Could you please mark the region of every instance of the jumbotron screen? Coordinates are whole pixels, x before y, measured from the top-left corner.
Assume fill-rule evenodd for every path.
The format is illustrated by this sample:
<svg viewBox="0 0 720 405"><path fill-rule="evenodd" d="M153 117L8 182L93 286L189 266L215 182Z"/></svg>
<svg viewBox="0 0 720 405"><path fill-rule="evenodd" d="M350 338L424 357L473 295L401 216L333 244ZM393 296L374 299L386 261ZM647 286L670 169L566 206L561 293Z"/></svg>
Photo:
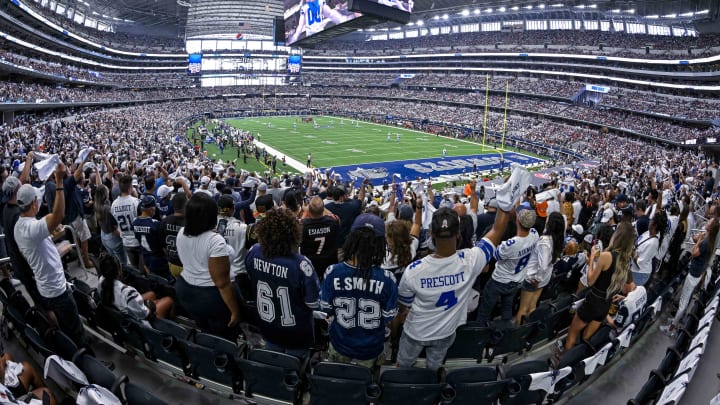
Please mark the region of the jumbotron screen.
<svg viewBox="0 0 720 405"><path fill-rule="evenodd" d="M323 31L334 26L350 21L361 15L360 13L353 12L348 9L348 0L285 0L284 4L285 12L284 14L286 45L291 45L300 40Z"/></svg>
<svg viewBox="0 0 720 405"><path fill-rule="evenodd" d="M187 70L189 75L200 75L202 72L202 54L190 54L188 57L188 68Z"/></svg>
<svg viewBox="0 0 720 405"><path fill-rule="evenodd" d="M290 55L288 58L287 67L289 75L290 74L300 74L301 72L301 65L302 59L301 55Z"/></svg>

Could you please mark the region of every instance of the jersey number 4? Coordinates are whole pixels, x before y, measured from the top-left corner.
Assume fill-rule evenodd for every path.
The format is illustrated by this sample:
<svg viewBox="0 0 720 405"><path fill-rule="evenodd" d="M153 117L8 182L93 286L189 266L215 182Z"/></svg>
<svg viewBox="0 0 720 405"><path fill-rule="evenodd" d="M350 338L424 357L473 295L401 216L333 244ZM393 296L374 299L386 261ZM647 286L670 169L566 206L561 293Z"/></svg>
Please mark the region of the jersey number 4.
<svg viewBox="0 0 720 405"><path fill-rule="evenodd" d="M455 290L451 290L442 293L439 298L435 305L436 307L440 307L445 306L444 310L447 311L459 302L455 294Z"/></svg>

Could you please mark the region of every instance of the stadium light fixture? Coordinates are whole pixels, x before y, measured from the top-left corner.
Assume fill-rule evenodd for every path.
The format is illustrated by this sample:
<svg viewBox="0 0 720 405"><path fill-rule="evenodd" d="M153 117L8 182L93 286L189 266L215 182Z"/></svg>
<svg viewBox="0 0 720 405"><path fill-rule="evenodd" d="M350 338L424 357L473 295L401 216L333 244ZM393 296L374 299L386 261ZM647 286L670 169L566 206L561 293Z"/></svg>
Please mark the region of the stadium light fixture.
<svg viewBox="0 0 720 405"><path fill-rule="evenodd" d="M609 11L612 13L620 13L621 10L619 9L614 9Z"/></svg>
<svg viewBox="0 0 720 405"><path fill-rule="evenodd" d="M448 14L445 14L442 16L443 20L448 20L449 17Z"/></svg>
<svg viewBox="0 0 720 405"><path fill-rule="evenodd" d="M585 5L580 5L576 6L576 8L583 9L585 9Z"/></svg>
<svg viewBox="0 0 720 405"><path fill-rule="evenodd" d="M693 16L694 13L692 12L687 12L685 13L679 14L680 17L689 17Z"/></svg>
<svg viewBox="0 0 720 405"><path fill-rule="evenodd" d="M471 13L470 12L468 9L464 9L461 13L461 15L466 16L467 16Z"/></svg>
<svg viewBox="0 0 720 405"><path fill-rule="evenodd" d="M678 17L676 13L670 13L672 14L663 15L662 18L668 18L670 19Z"/></svg>
<svg viewBox="0 0 720 405"><path fill-rule="evenodd" d="M411 21L412 22L410 22L406 25L410 26L414 26L415 24L415 23Z"/></svg>
<svg viewBox="0 0 720 405"><path fill-rule="evenodd" d="M528 10L532 10L533 8L533 6L531 5L526 5L528 6L524 6L523 8Z"/></svg>
<svg viewBox="0 0 720 405"><path fill-rule="evenodd" d="M435 20L439 20L440 18L441 17L437 15L432 18Z"/></svg>
<svg viewBox="0 0 720 405"><path fill-rule="evenodd" d="M520 10L519 9L519 7L517 6L513 6L511 9L511 10L516 11Z"/></svg>
<svg viewBox="0 0 720 405"><path fill-rule="evenodd" d="M480 9L475 9L474 12L475 15L479 15L481 13Z"/></svg>
<svg viewBox="0 0 720 405"><path fill-rule="evenodd" d="M657 15L649 15L644 18L648 19L657 19L660 17Z"/></svg>
<svg viewBox="0 0 720 405"><path fill-rule="evenodd" d="M559 7L563 7L565 5L561 3L558 3L550 5L550 7L559 8ZM539 8L544 8L544 7L545 6L543 5L540 6L543 6ZM583 5L581 8L584 7Z"/></svg>
<svg viewBox="0 0 720 405"><path fill-rule="evenodd" d="M708 14L709 12L709 10L707 9L703 10L700 11L696 12L695 11L695 15L701 15Z"/></svg>
<svg viewBox="0 0 720 405"><path fill-rule="evenodd" d="M506 8L505 7L502 7L498 8L498 11L501 12L505 12L506 10Z"/></svg>
<svg viewBox="0 0 720 405"><path fill-rule="evenodd" d="M422 26L424 25L424 21L422 20L418 20L417 23L418 26Z"/></svg>
<svg viewBox="0 0 720 405"><path fill-rule="evenodd" d="M633 14L635 13L635 9L629 9L625 11L625 12L629 14Z"/></svg>
<svg viewBox="0 0 720 405"><path fill-rule="evenodd" d="M488 8L484 10L486 13L492 13L493 9L492 8Z"/></svg>
<svg viewBox="0 0 720 405"><path fill-rule="evenodd" d="M589 5L588 8L595 9L597 8L597 5L595 4L591 4L593 5Z"/></svg>
<svg viewBox="0 0 720 405"><path fill-rule="evenodd" d="M543 4L541 4L537 6L539 9L544 9L545 7L545 5Z"/></svg>

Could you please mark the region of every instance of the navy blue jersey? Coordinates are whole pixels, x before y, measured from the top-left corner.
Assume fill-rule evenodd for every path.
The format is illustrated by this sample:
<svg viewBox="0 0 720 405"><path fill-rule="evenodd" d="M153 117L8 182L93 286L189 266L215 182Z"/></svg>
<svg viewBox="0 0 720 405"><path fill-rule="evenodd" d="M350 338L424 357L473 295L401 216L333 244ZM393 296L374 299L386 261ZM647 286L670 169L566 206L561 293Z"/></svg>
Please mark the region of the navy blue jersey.
<svg viewBox="0 0 720 405"><path fill-rule="evenodd" d="M305 256L298 254L280 257L265 258L260 245L256 243L249 251L245 260L246 267L256 299L260 329L265 339L276 345L291 349L306 349L314 344L314 326L313 309L319 309L319 280L311 263Z"/></svg>
<svg viewBox="0 0 720 405"><path fill-rule="evenodd" d="M159 213L161 218L165 218L173 214L174 212L170 197L164 199L160 199L157 204L157 210Z"/></svg>
<svg viewBox="0 0 720 405"><path fill-rule="evenodd" d="M338 217L340 221L340 232L338 236L337 245L341 249L356 217L362 213L362 202L356 199L351 199L343 202L331 202L325 205L327 209Z"/></svg>
<svg viewBox="0 0 720 405"><path fill-rule="evenodd" d="M164 247L160 232L162 227L160 222L152 218L138 216L133 222L132 224L135 237L140 243L143 253L153 255L164 257L163 247Z"/></svg>
<svg viewBox="0 0 720 405"><path fill-rule="evenodd" d="M329 335L332 345L341 354L357 360L368 360L378 357L384 349L385 323L391 321L398 312L398 289L395 278L391 271L376 267L369 271L365 279L360 270L343 262L327 268L322 286L321 299L321 308L335 316L329 330Z"/></svg>
<svg viewBox="0 0 720 405"><path fill-rule="evenodd" d="M164 248L166 253L166 257L169 263L180 266L182 266L176 247L176 239L179 231L185 224L185 216L179 216L171 215L162 220L161 235L162 233L161 239L164 243Z"/></svg>

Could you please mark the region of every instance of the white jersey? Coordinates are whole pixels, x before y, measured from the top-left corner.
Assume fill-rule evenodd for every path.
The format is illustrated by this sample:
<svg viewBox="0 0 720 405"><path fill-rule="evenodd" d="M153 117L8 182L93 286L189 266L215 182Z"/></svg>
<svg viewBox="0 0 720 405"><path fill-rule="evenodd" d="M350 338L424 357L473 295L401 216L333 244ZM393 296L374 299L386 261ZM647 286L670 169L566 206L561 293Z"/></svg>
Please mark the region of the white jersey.
<svg viewBox="0 0 720 405"><path fill-rule="evenodd" d="M325 0L314 0L310 2L303 4L301 8L301 12L305 19L305 31L307 37L321 31L325 28L323 21L324 18L323 13L323 8L325 5Z"/></svg>
<svg viewBox="0 0 720 405"><path fill-rule="evenodd" d="M133 222L137 216L137 211L139 203L139 199L129 195L127 196L120 196L111 204L111 212L117 223L121 234L123 245L126 247L139 247L140 245L138 240L135 236L132 226Z"/></svg>
<svg viewBox="0 0 720 405"><path fill-rule="evenodd" d="M543 288L549 283L552 276L553 268L552 256L553 244L552 237L549 235L542 235L532 251L526 270L525 280L531 281L536 280L539 282L538 287Z"/></svg>
<svg viewBox="0 0 720 405"><path fill-rule="evenodd" d="M233 248L233 254L230 258L231 270L230 268L231 278L233 278L239 273L245 271L246 242L247 225L233 217L218 216L217 220L216 231L223 236L227 244Z"/></svg>
<svg viewBox="0 0 720 405"><path fill-rule="evenodd" d="M474 248L458 250L452 257L436 258L431 255L410 264L405 271L398 288L399 302L407 306L412 305L412 309L408 316L404 326L404 332L413 339L423 341L446 338L454 333L458 326L465 324L467 315L467 308L475 280L492 257L495 247L488 239L483 238Z"/></svg>
<svg viewBox="0 0 720 405"><path fill-rule="evenodd" d="M518 283L524 280L525 276L525 272L533 251L540 237L535 229L531 229L526 237L522 237L516 236L501 243L495 252L495 258L497 262L495 269L492 275L492 279L500 283L506 284L512 282Z"/></svg>
<svg viewBox="0 0 720 405"><path fill-rule="evenodd" d="M638 286L631 292L619 303L619 307L614 319L615 325L621 329L637 320L647 303L647 290L642 286Z"/></svg>

